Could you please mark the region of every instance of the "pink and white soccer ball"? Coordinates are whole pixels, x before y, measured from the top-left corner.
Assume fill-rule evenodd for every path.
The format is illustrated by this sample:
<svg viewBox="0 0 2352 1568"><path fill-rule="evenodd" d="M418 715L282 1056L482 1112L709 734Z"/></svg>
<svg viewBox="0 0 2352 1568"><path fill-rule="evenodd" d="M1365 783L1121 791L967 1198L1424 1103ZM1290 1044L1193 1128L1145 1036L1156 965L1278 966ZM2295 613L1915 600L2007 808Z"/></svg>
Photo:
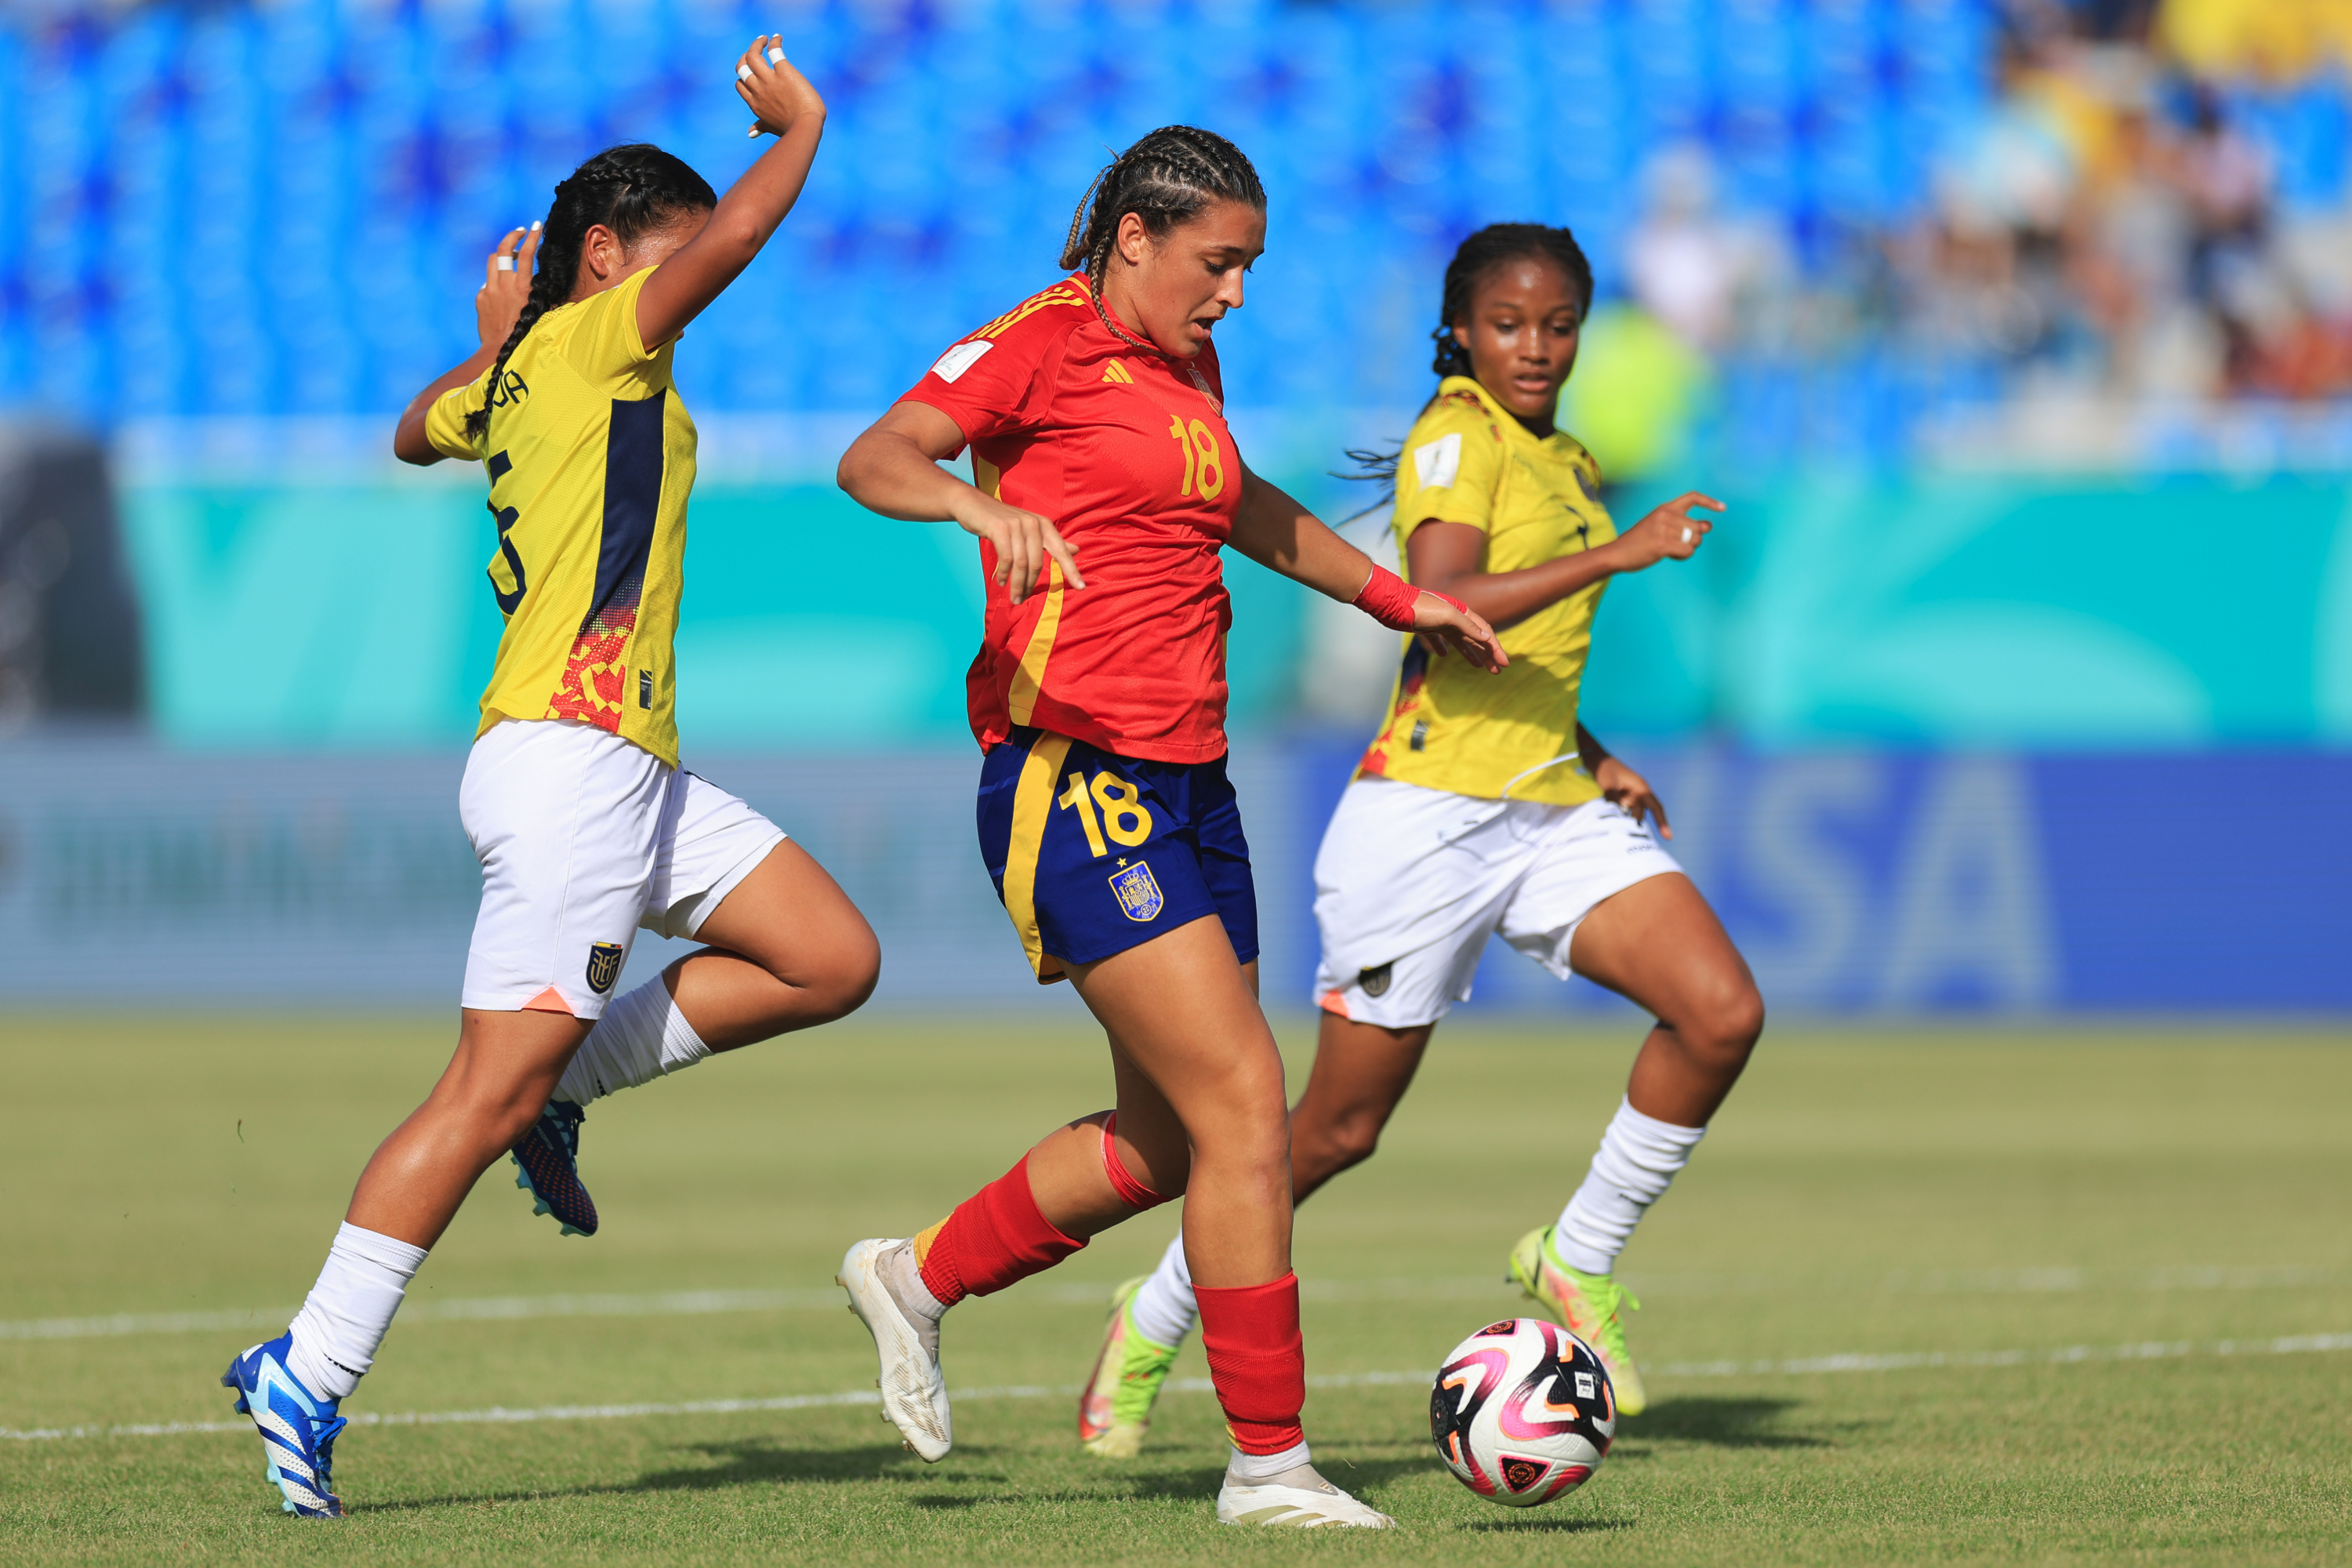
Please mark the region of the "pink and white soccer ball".
<svg viewBox="0 0 2352 1568"><path fill-rule="evenodd" d="M1613 1439L1617 1419L1612 1385L1597 1354L1576 1336L1545 1320L1514 1318L1484 1328L1451 1351L1437 1373L1431 1399L1432 1438L1449 1468L1472 1490L1496 1503L1516 1507L1537 1507L1580 1487L1600 1466Z"/></svg>

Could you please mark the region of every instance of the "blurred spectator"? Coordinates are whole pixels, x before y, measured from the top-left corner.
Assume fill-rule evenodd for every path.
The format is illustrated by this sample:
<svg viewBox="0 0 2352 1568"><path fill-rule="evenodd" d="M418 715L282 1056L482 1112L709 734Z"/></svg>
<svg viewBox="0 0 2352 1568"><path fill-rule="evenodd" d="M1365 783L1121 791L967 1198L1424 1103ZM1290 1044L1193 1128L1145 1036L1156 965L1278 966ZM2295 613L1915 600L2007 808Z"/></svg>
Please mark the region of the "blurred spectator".
<svg viewBox="0 0 2352 1568"><path fill-rule="evenodd" d="M2342 221L2280 211L2278 158L2240 120L2228 82L2172 75L2184 61L2157 53L2147 38L2197 39L2209 65L2308 69L2325 55L2314 17L2352 10L2267 0L2258 5L2089 4L2071 10L2050 0L2017 0L2001 46L1998 95L1981 117L1959 131L1937 163L1931 208L1916 226L1887 240L1905 305L1906 341L1932 358L1979 357L2026 377L2018 390L2051 384L2126 399L2250 395L2312 400L2352 389L2352 258L2341 259ZM2282 31L2271 11L2302 18Z"/></svg>
<svg viewBox="0 0 2352 1568"><path fill-rule="evenodd" d="M2189 133L2182 139L2174 161L2177 180L2188 204L2194 226L2189 269L2198 296L2210 300L2225 292L2231 270L2261 265L2272 183L2271 163L2256 144L2227 121L2219 95L2209 84L2192 87Z"/></svg>
<svg viewBox="0 0 2352 1568"><path fill-rule="evenodd" d="M2330 64L2352 64L2352 12L2336 0L2165 0L2158 9L2155 32L2166 47L2190 71L2208 79L2234 76L2252 76L2277 82L2305 78Z"/></svg>
<svg viewBox="0 0 2352 1568"><path fill-rule="evenodd" d="M1626 239L1625 265L1635 301L1689 346L1704 353L1718 353L1738 342L1752 347L1785 335L1793 277L1786 243L1771 224L1729 217L1717 210L1715 166L1703 146L1681 142L1661 151L1643 173L1646 211Z"/></svg>
<svg viewBox="0 0 2352 1568"><path fill-rule="evenodd" d="M1581 334L1576 372L1562 392L1561 420L1594 454L1606 484L1614 485L1650 478L1685 459L1695 426L1705 407L1710 383L1709 363L1683 336L1641 308L1607 302L1595 310Z"/></svg>

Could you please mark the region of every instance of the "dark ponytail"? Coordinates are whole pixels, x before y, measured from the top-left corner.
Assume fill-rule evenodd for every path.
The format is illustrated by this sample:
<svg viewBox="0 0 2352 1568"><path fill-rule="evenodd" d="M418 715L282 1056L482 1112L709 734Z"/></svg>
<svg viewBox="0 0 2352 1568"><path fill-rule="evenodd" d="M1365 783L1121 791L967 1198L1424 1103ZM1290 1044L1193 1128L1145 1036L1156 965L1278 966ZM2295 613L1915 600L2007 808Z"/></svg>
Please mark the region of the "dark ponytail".
<svg viewBox="0 0 2352 1568"><path fill-rule="evenodd" d="M588 230L601 222L627 245L689 212L711 210L719 199L709 185L682 160L648 143L612 147L585 162L558 185L541 236L530 296L488 374L484 404L467 417L467 437L478 442L486 435L492 404L507 362L542 315L571 300Z"/></svg>
<svg viewBox="0 0 2352 1568"><path fill-rule="evenodd" d="M1454 338L1454 327L1467 321L1476 288L1492 271L1507 262L1532 258L1558 266L1581 297L1580 314L1589 313L1594 290L1591 264L1569 228L1532 224L1494 224L1469 236L1460 244L1444 274L1439 323L1431 335L1435 347L1432 368L1439 377L1473 375L1469 352ZM1394 450L1349 449L1344 454L1359 466L1354 471L1332 477L1378 483L1382 487L1381 497L1356 517L1393 500L1395 473L1402 447Z"/></svg>
<svg viewBox="0 0 2352 1568"><path fill-rule="evenodd" d="M1112 321L1099 301L1105 273L1122 218L1130 212L1137 215L1154 239L1196 216L1217 200L1239 201L1263 211L1266 204L1265 191L1252 163L1234 143L1213 132L1191 126L1172 125L1154 130L1136 142L1100 172L1076 206L1059 264L1065 270L1084 269L1098 314L1111 331L1132 343L1137 341Z"/></svg>

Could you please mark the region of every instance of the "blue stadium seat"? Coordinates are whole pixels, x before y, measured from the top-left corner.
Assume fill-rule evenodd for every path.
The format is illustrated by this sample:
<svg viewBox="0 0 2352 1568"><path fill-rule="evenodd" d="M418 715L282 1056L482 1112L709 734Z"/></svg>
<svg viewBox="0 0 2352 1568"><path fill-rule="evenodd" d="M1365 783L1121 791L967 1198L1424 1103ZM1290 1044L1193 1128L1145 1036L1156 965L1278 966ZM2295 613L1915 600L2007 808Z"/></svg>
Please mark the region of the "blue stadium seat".
<svg viewBox="0 0 2352 1568"><path fill-rule="evenodd" d="M1390 398L1423 376L1420 293L1464 228L1508 216L1571 222L1612 289L1646 158L1668 139L1699 138L1715 152L1731 205L1780 216L1811 256L1855 222L1897 220L1922 197L1930 151L1982 113L1992 91L1990 0L1382 0L1317 5L1230 0L1188 8L1131 8L1102 0L976 0L947 8L816 5L780 19L753 6L690 0L491 0L483 5L231 0L204 6L98 7L0 24L0 403L59 400L92 417L394 406L471 342L467 301L487 245L544 211L553 182L586 153L617 139L658 139L723 186L751 156L724 64L758 27L780 22L835 107L825 155L760 277L769 310L715 310L698 353L700 408L867 407L941 345L1049 279L1070 205L1112 147L1166 120L1192 119L1231 133L1259 160L1276 210L1231 394L1297 405ZM2334 79L2236 106L2279 158L2286 200L2338 203L2348 180L2346 89ZM1810 395L1827 426L1872 446L1897 410L1984 390L1953 374L1898 388L1885 369L1840 372ZM216 265L201 288L135 257L169 254L177 236L197 236Z"/></svg>

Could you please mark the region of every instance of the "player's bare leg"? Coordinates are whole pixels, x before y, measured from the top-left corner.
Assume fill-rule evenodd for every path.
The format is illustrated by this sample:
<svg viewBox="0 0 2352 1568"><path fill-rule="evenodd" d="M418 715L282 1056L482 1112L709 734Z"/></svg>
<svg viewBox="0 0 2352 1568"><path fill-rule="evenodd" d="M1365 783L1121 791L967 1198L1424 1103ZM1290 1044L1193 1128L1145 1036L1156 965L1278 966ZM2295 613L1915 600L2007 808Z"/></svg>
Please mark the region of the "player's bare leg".
<svg viewBox="0 0 2352 1568"><path fill-rule="evenodd" d="M464 1009L457 1051L425 1100L379 1146L360 1178L346 1217L348 1224L428 1250L438 1238L479 1176L532 1124L591 1025L566 1013Z"/></svg>
<svg viewBox="0 0 2352 1568"><path fill-rule="evenodd" d="M1715 913L1686 876L1676 873L1648 878L1601 901L1577 928L1570 958L1575 972L1625 996L1658 1019L1637 1055L1626 1097L1637 1110L1660 1121L1694 1128L1705 1125L1738 1079L1761 1033L1765 1009L1752 975Z"/></svg>
<svg viewBox="0 0 2352 1568"><path fill-rule="evenodd" d="M1291 1110L1291 1162L1294 1206L1334 1176L1371 1157L1386 1124L1409 1089L1434 1030L1433 1024L1396 1030L1323 1013L1320 1017L1317 1052L1307 1087Z"/></svg>
<svg viewBox="0 0 2352 1568"><path fill-rule="evenodd" d="M782 841L712 911L696 934L708 946L672 963L663 973L664 987L709 1050L716 1054L838 1019L864 1005L879 977L879 947L870 925L829 873L796 842Z"/></svg>
<svg viewBox="0 0 2352 1568"><path fill-rule="evenodd" d="M1110 1037L1119 1070L1121 1155L1131 1143L1152 1174L1142 1179L1160 1193L1183 1193L1197 1237L1192 1248L1196 1279L1213 1288L1257 1286L1289 1270L1288 1130L1279 1050L1218 919L1204 917L1141 945L1091 964L1071 966L1073 984ZM1111 1188L1097 1151L1067 1128L1032 1152L1032 1184L1049 1219L1060 1210L1089 1235L1130 1215Z"/></svg>
<svg viewBox="0 0 2352 1568"><path fill-rule="evenodd" d="M1570 962L1576 972L1633 1000L1657 1019L1636 1058L1624 1101L1606 1130L1589 1173L1554 1226L1529 1233L1511 1254L1510 1276L1598 1351L1615 1382L1619 1410L1635 1415L1646 1406L1646 1394L1625 1344L1622 1311L1635 1303L1613 1279L1614 1261L1647 1207L1663 1194L1703 1136L1706 1125L1742 1073L1763 1025L1763 1005L1749 971L1707 904L1686 877L1675 872L1645 879L1601 901L1580 923L1571 942Z"/></svg>

